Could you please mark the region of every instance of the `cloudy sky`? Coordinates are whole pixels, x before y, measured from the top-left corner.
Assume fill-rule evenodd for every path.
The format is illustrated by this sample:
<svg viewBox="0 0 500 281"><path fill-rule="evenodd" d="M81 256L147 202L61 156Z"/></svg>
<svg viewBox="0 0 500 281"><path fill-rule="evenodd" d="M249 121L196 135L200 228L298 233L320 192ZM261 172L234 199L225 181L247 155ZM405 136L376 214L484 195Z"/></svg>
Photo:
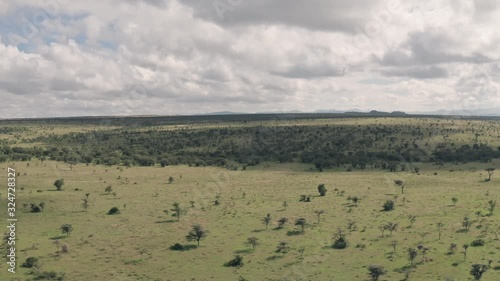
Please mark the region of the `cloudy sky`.
<svg viewBox="0 0 500 281"><path fill-rule="evenodd" d="M351 0L347 1L317 0L93 0L80 1L59 0L0 1L0 118L94 115L187 114L223 111L248 112L335 109L430 111L442 109L483 109L500 108L500 1L492 0Z"/></svg>

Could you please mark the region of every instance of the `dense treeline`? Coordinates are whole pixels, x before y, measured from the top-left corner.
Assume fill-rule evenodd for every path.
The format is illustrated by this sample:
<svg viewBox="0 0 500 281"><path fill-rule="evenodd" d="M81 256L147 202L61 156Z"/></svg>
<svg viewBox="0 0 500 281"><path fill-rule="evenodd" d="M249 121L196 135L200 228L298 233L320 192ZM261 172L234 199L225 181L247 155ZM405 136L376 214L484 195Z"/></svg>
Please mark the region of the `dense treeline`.
<svg viewBox="0 0 500 281"><path fill-rule="evenodd" d="M198 166L225 166L233 168L248 165L256 165L264 161L311 163L319 170L348 165L353 168L375 167L395 171L401 162L465 162L474 161L487 162L494 158L500 158L500 147L493 147L479 141L477 137L474 145L457 145L447 136L455 134L472 134L473 126L468 129L460 128L450 128L436 124L426 125L378 125L366 126L356 125L317 125L251 126L204 129L155 130L141 131L124 128L113 130L63 134L64 135L51 134L25 141L33 143L45 143L44 147L15 147L4 145L0 148L0 161L25 161L35 157L43 160L48 159L73 163L90 163L110 165L130 165L151 166L157 164L166 165L186 164ZM444 140L436 143L436 136Z"/></svg>

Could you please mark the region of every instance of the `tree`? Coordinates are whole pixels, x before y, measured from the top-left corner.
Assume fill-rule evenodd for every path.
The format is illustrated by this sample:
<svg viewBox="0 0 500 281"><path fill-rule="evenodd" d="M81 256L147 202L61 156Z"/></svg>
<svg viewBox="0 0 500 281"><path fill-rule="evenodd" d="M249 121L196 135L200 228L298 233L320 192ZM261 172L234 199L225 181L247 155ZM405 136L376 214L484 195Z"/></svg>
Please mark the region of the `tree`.
<svg viewBox="0 0 500 281"><path fill-rule="evenodd" d="M353 230L354 231L357 229L356 224L357 222L352 220L348 220L347 224L347 228L350 234Z"/></svg>
<svg viewBox="0 0 500 281"><path fill-rule="evenodd" d="M54 184L54 185L58 191L61 191L63 186L65 183L64 184L64 179L59 179L55 181Z"/></svg>
<svg viewBox="0 0 500 281"><path fill-rule="evenodd" d="M463 227L465 231L469 231L471 224L472 226L472 221L469 221L471 220L467 217L464 217L463 221L462 222L462 227Z"/></svg>
<svg viewBox="0 0 500 281"><path fill-rule="evenodd" d="M348 242L346 239L346 235L344 231L340 228L338 228L337 232L334 234L333 239L334 241L332 245L332 248L337 249L343 249L347 248L348 244Z"/></svg>
<svg viewBox="0 0 500 281"><path fill-rule="evenodd" d="M418 251L414 248L408 248L407 251L408 253L408 257L410 261L410 267L413 267L413 263L418 254Z"/></svg>
<svg viewBox="0 0 500 281"><path fill-rule="evenodd" d="M487 180L486 178L485 181L489 181L491 180L491 176L492 176L495 170L495 168L490 168L492 167L485 169L486 172L487 170L488 176Z"/></svg>
<svg viewBox="0 0 500 281"><path fill-rule="evenodd" d="M287 253L290 248L291 247L289 247L287 242L280 242L277 246L276 252L278 253L282 253L283 254Z"/></svg>
<svg viewBox="0 0 500 281"><path fill-rule="evenodd" d="M197 224L196 224L192 226L192 230L190 231L186 237L186 238L188 242L195 241L196 241L198 246L199 246L201 240L207 236L207 231L203 229L201 225Z"/></svg>
<svg viewBox="0 0 500 281"><path fill-rule="evenodd" d="M482 276L488 269L489 268L488 265L478 264L473 264L471 270L470 269L470 274L473 276L474 280L481 280Z"/></svg>
<svg viewBox="0 0 500 281"><path fill-rule="evenodd" d="M283 201L283 204L282 204L285 210L286 210L288 205L287 201Z"/></svg>
<svg viewBox="0 0 500 281"><path fill-rule="evenodd" d="M387 226L387 224L383 224L379 226L379 230L381 230L381 236L383 239L385 231L388 229Z"/></svg>
<svg viewBox="0 0 500 281"><path fill-rule="evenodd" d="M441 238L441 236L444 225L444 224L440 222L435 226L437 226L438 234L438 240L442 239Z"/></svg>
<svg viewBox="0 0 500 281"><path fill-rule="evenodd" d="M417 248L421 251L422 255L422 260L424 264L426 261L426 257L425 259L426 252L430 250L430 248L428 247L422 246L424 245L419 245Z"/></svg>
<svg viewBox="0 0 500 281"><path fill-rule="evenodd" d="M390 200L388 200L384 203L383 208L384 211L389 211L394 210L394 201Z"/></svg>
<svg viewBox="0 0 500 281"><path fill-rule="evenodd" d="M168 183L171 184L173 183L174 179L171 175L168 179Z"/></svg>
<svg viewBox="0 0 500 281"><path fill-rule="evenodd" d="M66 236L69 236L73 230L73 228L71 224L63 224L60 228L63 234L66 234Z"/></svg>
<svg viewBox="0 0 500 281"><path fill-rule="evenodd" d="M453 205L454 207L459 200L457 197L453 197L451 198Z"/></svg>
<svg viewBox="0 0 500 281"><path fill-rule="evenodd" d="M463 252L464 256L464 261L466 260L467 252L468 247L469 249L469 244L465 244L462 246L464 250Z"/></svg>
<svg viewBox="0 0 500 281"><path fill-rule="evenodd" d="M417 217L414 215L409 215L408 217L410 221L410 227L412 227L414 222L415 222Z"/></svg>
<svg viewBox="0 0 500 281"><path fill-rule="evenodd" d="M381 276L386 274L387 272L388 271L384 269L384 267L376 265L371 265L368 267L369 273L369 275L372 281L377 281L380 277Z"/></svg>
<svg viewBox="0 0 500 281"><path fill-rule="evenodd" d="M390 231L390 236L392 236L392 232L397 231L398 225L398 223L389 222L390 223L387 223L386 227L388 228L386 229Z"/></svg>
<svg viewBox="0 0 500 281"><path fill-rule="evenodd" d="M288 219L284 217L282 219L281 217L278 221L278 228L281 228L279 229L283 228L286 223L287 221L288 223Z"/></svg>
<svg viewBox="0 0 500 281"><path fill-rule="evenodd" d="M456 252L457 248L457 244L455 243L451 243L449 249L449 254L454 254Z"/></svg>
<svg viewBox="0 0 500 281"><path fill-rule="evenodd" d="M489 216L492 216L495 208L496 206L496 200L492 200L488 201L488 204Z"/></svg>
<svg viewBox="0 0 500 281"><path fill-rule="evenodd" d="M239 267L243 266L243 257L239 255L236 255L233 259L228 262L225 263L224 266L229 267Z"/></svg>
<svg viewBox="0 0 500 281"><path fill-rule="evenodd" d="M249 237L248 239L247 237L247 242L245 243L253 248L251 249L255 249L256 246L259 245L258 238L254 237Z"/></svg>
<svg viewBox="0 0 500 281"><path fill-rule="evenodd" d="M272 219L270 214L269 213L261 220L264 225L265 223L266 229L268 229L268 226L271 221L271 219Z"/></svg>
<svg viewBox="0 0 500 281"><path fill-rule="evenodd" d="M179 203L175 202L174 204L173 202L173 208L170 210L173 212L172 216L176 217L178 222L180 220L180 216L186 213L186 210L182 208L181 207Z"/></svg>
<svg viewBox="0 0 500 281"><path fill-rule="evenodd" d="M356 207L357 205L360 200L360 198L356 196L355 196L351 198L351 200L354 204Z"/></svg>
<svg viewBox="0 0 500 281"><path fill-rule="evenodd" d="M90 193L86 193L85 196L86 197L82 199L83 201L82 205L86 212L87 208L88 210L89 204L89 197Z"/></svg>
<svg viewBox="0 0 500 281"><path fill-rule="evenodd" d="M398 242L399 241L394 240L390 242L392 243L390 244L393 248L393 255L396 251L396 249Z"/></svg>
<svg viewBox="0 0 500 281"><path fill-rule="evenodd" d="M326 212L323 210L315 210L314 212L317 216L318 220L318 225L320 222L320 216Z"/></svg>
<svg viewBox="0 0 500 281"><path fill-rule="evenodd" d="M324 184L319 184L318 187L318 191L320 195L321 196L325 196L327 191L327 190Z"/></svg>
<svg viewBox="0 0 500 281"><path fill-rule="evenodd" d="M105 192L109 195L113 190L111 185L109 185L105 188Z"/></svg>
<svg viewBox="0 0 500 281"><path fill-rule="evenodd" d="M303 233L306 225L307 225L306 219L304 218L299 218L295 221L295 225L298 226L302 227L301 228L301 232Z"/></svg>
<svg viewBox="0 0 500 281"><path fill-rule="evenodd" d="M403 181L399 179L398 180L394 180L394 183L401 188L402 194L404 194L404 189L405 185Z"/></svg>

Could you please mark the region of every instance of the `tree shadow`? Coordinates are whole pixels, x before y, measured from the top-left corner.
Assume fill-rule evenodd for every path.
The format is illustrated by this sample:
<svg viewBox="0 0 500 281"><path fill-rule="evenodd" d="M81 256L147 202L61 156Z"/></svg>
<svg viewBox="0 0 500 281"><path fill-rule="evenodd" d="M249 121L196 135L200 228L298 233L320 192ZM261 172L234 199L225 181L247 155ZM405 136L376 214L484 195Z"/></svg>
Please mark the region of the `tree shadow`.
<svg viewBox="0 0 500 281"><path fill-rule="evenodd" d="M256 230L251 231L254 233L259 233L263 231L265 231L265 229L258 229Z"/></svg>
<svg viewBox="0 0 500 281"><path fill-rule="evenodd" d="M291 231L287 231L287 236L295 236L302 235L303 233L302 231L298 230L289 230Z"/></svg>
<svg viewBox="0 0 500 281"><path fill-rule="evenodd" d="M194 244L189 244L185 245L180 245L183 247L177 248L170 247L169 249L173 251L182 252L188 251L198 248L198 246Z"/></svg>
<svg viewBox="0 0 500 281"><path fill-rule="evenodd" d="M57 240L64 239L68 236L64 235L58 235L60 236L55 236L48 239L52 240Z"/></svg>
<svg viewBox="0 0 500 281"><path fill-rule="evenodd" d="M251 249L245 249L241 250L237 250L233 252L236 254L248 254L253 252L253 250Z"/></svg>
<svg viewBox="0 0 500 281"><path fill-rule="evenodd" d="M268 261L271 261L283 258L283 256L281 255L274 255L272 256L271 256L265 259Z"/></svg>
<svg viewBox="0 0 500 281"><path fill-rule="evenodd" d="M176 220L171 220L173 219L169 220L162 221L158 221L154 222L159 224L160 223L174 223L178 221Z"/></svg>

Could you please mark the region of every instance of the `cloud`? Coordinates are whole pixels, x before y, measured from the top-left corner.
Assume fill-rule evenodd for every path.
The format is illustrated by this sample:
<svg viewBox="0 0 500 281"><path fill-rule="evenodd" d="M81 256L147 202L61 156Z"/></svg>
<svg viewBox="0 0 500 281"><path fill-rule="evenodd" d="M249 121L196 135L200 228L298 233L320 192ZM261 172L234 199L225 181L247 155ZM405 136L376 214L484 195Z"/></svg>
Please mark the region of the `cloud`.
<svg viewBox="0 0 500 281"><path fill-rule="evenodd" d="M119 1L20 0L0 2L0 97L9 105L0 112L0 118L85 115L136 114L190 114L215 111L265 111L333 109L348 110L353 108L408 111L460 107L500 107L499 84L500 35L496 29L500 21L500 6L497 1L451 1L447 0L401 1L345 1L225 0L215 1L187 0L135 0ZM225 4L222 16L213 3Z"/></svg>

